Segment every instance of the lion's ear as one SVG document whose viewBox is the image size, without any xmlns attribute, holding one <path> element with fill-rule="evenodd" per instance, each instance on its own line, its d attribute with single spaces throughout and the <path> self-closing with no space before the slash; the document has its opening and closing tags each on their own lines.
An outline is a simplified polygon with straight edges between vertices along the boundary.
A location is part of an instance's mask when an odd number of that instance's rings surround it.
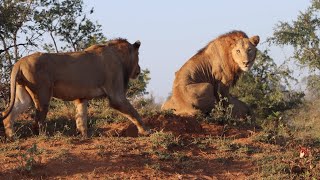
<svg viewBox="0 0 320 180">
<path fill-rule="evenodd" d="M 137 50 L 140 46 L 141 44 L 141 43 L 138 39 L 133 45 Z"/>
<path fill-rule="evenodd" d="M 259 36 L 254 36 L 250 38 L 249 41 L 255 46 L 257 46 L 260 40 Z"/>
</svg>

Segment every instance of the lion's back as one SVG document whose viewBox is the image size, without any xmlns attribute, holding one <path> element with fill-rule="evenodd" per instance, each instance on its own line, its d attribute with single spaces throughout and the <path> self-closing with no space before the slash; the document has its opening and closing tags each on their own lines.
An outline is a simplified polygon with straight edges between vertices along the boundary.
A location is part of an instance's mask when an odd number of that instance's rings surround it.
<svg viewBox="0 0 320 180">
<path fill-rule="evenodd" d="M 30 83 L 37 87 L 41 84 L 41 88 L 52 86 L 54 98 L 55 97 L 66 100 L 72 100 L 81 97 L 91 98 L 99 96 L 104 93 L 100 87 L 104 86 L 107 83 L 112 83 L 117 73 L 121 73 L 122 68 L 120 66 L 119 61 L 115 60 L 110 53 L 103 53 L 103 49 L 99 46 L 93 46 L 87 51 L 64 53 L 39 53 L 41 52 L 34 53 L 23 58 L 15 64 L 20 68 L 26 82 Z M 115 85 L 110 84 L 113 88 Z M 116 81 L 114 82 L 118 83 L 120 82 Z"/>
</svg>

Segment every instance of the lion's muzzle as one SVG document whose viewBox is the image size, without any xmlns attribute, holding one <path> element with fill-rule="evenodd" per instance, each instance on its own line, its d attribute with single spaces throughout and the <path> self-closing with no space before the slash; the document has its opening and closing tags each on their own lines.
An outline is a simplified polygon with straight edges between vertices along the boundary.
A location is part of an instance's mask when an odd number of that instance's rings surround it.
<svg viewBox="0 0 320 180">
<path fill-rule="evenodd" d="M 141 69 L 139 65 L 138 64 L 137 68 L 136 68 L 132 78 L 134 79 L 138 77 L 141 72 Z"/>
</svg>

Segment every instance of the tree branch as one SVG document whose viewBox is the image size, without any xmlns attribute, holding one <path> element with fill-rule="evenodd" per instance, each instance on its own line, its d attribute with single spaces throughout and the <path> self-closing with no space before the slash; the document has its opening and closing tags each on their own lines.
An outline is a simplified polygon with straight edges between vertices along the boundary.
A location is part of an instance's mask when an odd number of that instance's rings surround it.
<svg viewBox="0 0 320 180">
<path fill-rule="evenodd" d="M 21 46 L 32 45 L 32 43 L 30 42 L 26 43 L 22 43 L 14 45 L 12 45 L 4 49 L 0 49 L 0 54 L 7 51 L 12 48 L 14 47 Z"/>
</svg>

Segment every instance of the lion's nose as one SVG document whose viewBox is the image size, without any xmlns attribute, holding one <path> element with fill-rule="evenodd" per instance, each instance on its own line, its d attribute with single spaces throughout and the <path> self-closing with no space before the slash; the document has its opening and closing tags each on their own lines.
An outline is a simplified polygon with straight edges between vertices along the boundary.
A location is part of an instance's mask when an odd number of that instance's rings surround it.
<svg viewBox="0 0 320 180">
<path fill-rule="evenodd" d="M 141 71 L 140 67 L 139 65 L 136 72 L 136 76 L 138 76 L 139 75 Z"/>
<path fill-rule="evenodd" d="M 136 72 L 136 76 L 137 76 L 141 73 L 140 72 L 141 71 Z"/>
<path fill-rule="evenodd" d="M 243 64 L 247 66 L 249 65 L 249 61 L 244 61 Z"/>
</svg>

